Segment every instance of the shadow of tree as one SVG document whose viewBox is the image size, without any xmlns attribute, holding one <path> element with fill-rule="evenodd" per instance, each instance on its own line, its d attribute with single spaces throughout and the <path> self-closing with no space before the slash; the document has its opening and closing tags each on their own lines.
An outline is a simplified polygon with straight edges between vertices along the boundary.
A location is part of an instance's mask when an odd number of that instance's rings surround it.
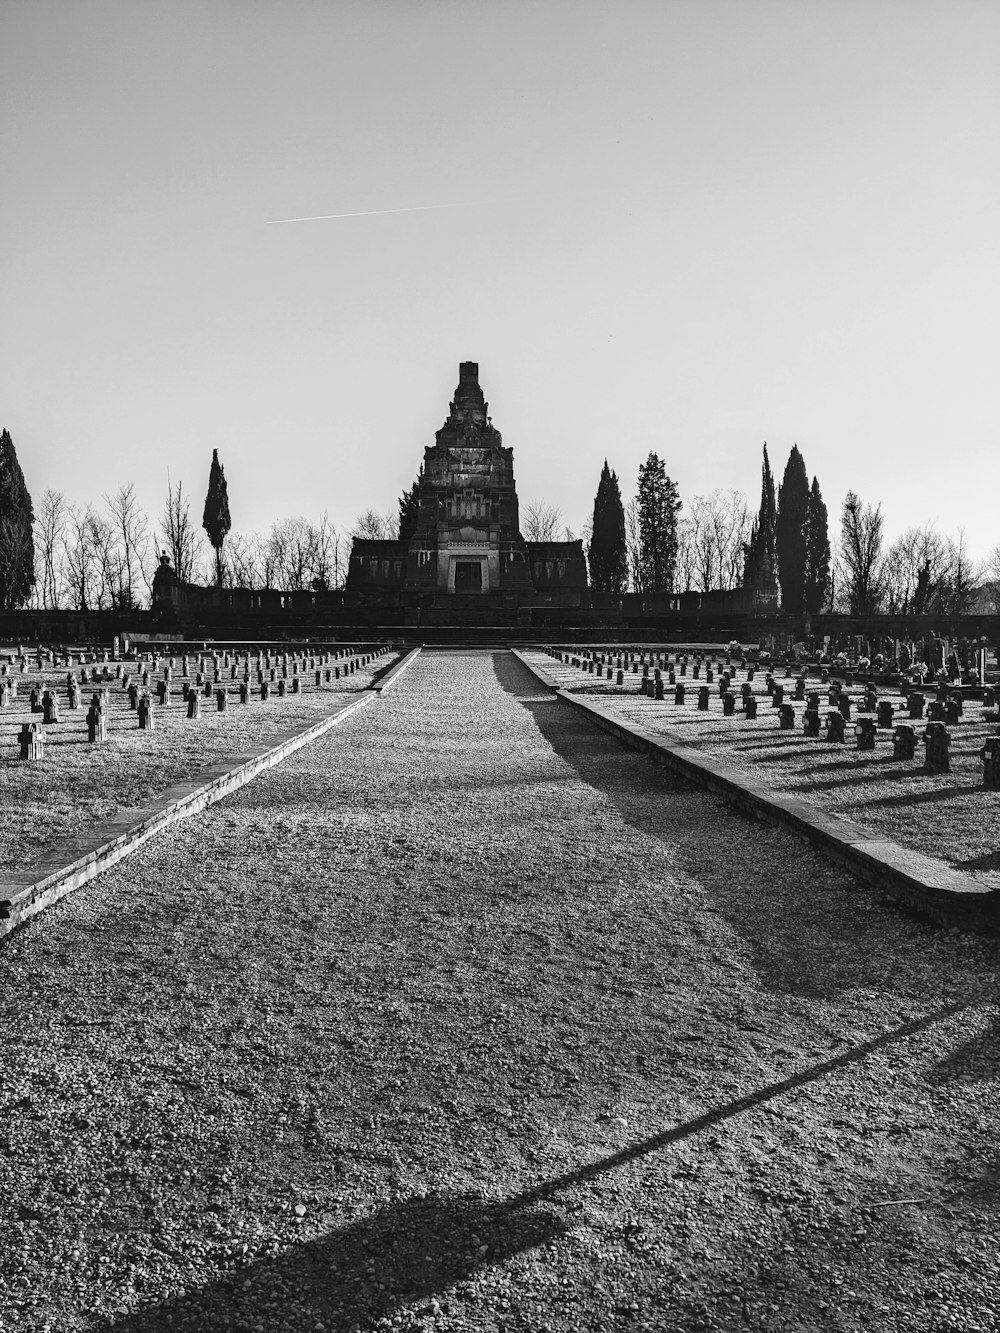
<svg viewBox="0 0 1000 1333">
<path fill-rule="evenodd" d="M 531 1202 L 488 1203 L 470 1194 L 465 1196 L 414 1198 L 384 1206 L 371 1215 L 315 1241 L 296 1244 L 278 1256 L 235 1269 L 189 1295 L 173 1298 L 94 1326 L 103 1333 L 170 1333 L 178 1328 L 211 1332 L 252 1328 L 274 1333 L 293 1327 L 307 1330 L 319 1323 L 330 1329 L 345 1330 L 368 1326 L 407 1304 L 440 1295 L 483 1265 L 497 1263 L 557 1238 L 566 1228 L 552 1211 Z"/>
<path fill-rule="evenodd" d="M 964 1079 L 995 1078 L 1000 1074 L 1000 1016 L 993 1019 L 984 1031 L 969 1038 L 932 1067 L 928 1074 L 928 1081 L 933 1084 L 944 1085 Z"/>
<path fill-rule="evenodd" d="M 964 1003 L 952 1003 L 782 1079 L 712 1107 L 702 1114 L 526 1189 L 511 1199 L 488 1203 L 475 1195 L 415 1198 L 385 1205 L 372 1215 L 318 1240 L 294 1245 L 279 1256 L 234 1269 L 195 1291 L 96 1325 L 100 1333 L 169 1333 L 179 1327 L 204 1331 L 253 1329 L 273 1333 L 292 1327 L 307 1329 L 317 1325 L 346 1330 L 368 1327 L 405 1306 L 446 1296 L 447 1290 L 486 1265 L 498 1265 L 522 1252 L 553 1241 L 569 1230 L 552 1205 L 559 1195 L 704 1132 L 868 1058 L 963 1011 Z"/>
</svg>

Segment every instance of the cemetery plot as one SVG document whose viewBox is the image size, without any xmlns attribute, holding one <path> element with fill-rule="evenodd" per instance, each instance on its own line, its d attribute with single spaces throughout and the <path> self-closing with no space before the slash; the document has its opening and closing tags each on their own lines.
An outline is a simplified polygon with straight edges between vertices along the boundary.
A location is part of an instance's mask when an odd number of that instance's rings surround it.
<svg viewBox="0 0 1000 1333">
<path fill-rule="evenodd" d="M 995 689 L 945 692 L 934 685 L 908 691 L 855 679 L 848 673 L 804 674 L 804 668 L 760 665 L 734 658 L 728 665 L 724 653 L 696 654 L 674 645 L 657 649 L 576 648 L 560 646 L 550 652 L 535 650 L 524 653 L 565 690 L 592 695 L 626 721 L 709 755 L 779 791 L 805 799 L 828 811 L 872 828 L 904 846 L 934 857 L 1000 890 L 1000 716 Z"/>
<path fill-rule="evenodd" d="M 209 767 L 291 729 L 320 719 L 339 699 L 366 689 L 393 658 L 387 644 L 296 652 L 144 655 L 116 661 L 104 653 L 44 649 L 0 652 L 0 861 L 8 871 L 31 867 L 43 855 L 125 808 L 145 806 L 159 793 Z"/>
</svg>

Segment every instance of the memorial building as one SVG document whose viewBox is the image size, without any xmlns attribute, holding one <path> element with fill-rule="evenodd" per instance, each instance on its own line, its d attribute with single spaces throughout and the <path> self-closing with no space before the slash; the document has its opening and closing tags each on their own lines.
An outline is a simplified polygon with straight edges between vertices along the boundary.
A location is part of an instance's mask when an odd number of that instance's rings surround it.
<svg viewBox="0 0 1000 1333">
<path fill-rule="evenodd" d="M 501 435 L 490 419 L 475 361 L 459 366 L 459 382 L 445 422 L 436 433 L 434 444 L 426 448 L 419 480 L 416 523 L 410 536 L 401 540 L 354 539 L 345 589 L 345 603 L 358 606 L 373 605 L 507 611 L 533 606 L 586 606 L 589 602 L 587 570 L 581 541 L 527 542 L 520 532 L 512 448 L 503 446 Z"/>
</svg>

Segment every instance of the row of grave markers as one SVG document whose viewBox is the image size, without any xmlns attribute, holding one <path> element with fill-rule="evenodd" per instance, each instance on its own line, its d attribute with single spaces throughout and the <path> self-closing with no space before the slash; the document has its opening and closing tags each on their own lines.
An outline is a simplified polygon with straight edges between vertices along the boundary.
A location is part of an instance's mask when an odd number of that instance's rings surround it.
<svg viewBox="0 0 1000 1333">
<path fill-rule="evenodd" d="M 215 698 L 217 711 L 227 712 L 230 697 L 225 672 L 230 682 L 239 680 L 237 694 L 240 705 L 250 703 L 252 681 L 262 703 L 272 696 L 300 695 L 307 672 L 313 674 L 315 687 L 355 673 L 390 651 L 389 645 L 378 644 L 365 651 L 353 647 L 310 654 L 267 653 L 182 656 L 179 665 L 176 656 L 161 659 L 158 654 L 132 662 L 115 664 L 113 673 L 108 654 L 104 654 L 101 666 L 80 666 L 79 677 L 71 670 L 67 672 L 65 687 L 69 712 L 81 709 L 81 686 L 98 684 L 86 715 L 88 739 L 92 744 L 106 741 L 111 684 L 117 684 L 125 693 L 141 730 L 155 729 L 154 693 L 160 707 L 171 707 L 171 684 L 177 666 L 186 679 L 195 663 L 194 684 L 185 679 L 180 691 L 188 719 L 200 718 L 202 698 Z M 31 712 L 42 714 L 42 722 L 26 722 L 18 732 L 21 760 L 41 759 L 44 755 L 45 727 L 61 723 L 59 699 L 55 689 L 35 684 L 28 697 Z M 11 673 L 12 662 L 0 665 L 0 707 L 7 707 L 17 696 L 18 680 Z M 38 649 L 35 659 L 39 671 L 50 665 L 74 666 L 74 653 Z M 28 670 L 28 657 L 22 653 L 14 660 L 23 672 Z"/>
<path fill-rule="evenodd" d="M 544 651 L 563 663 L 624 686 L 626 672 L 640 674 L 639 694 L 663 702 L 667 685 L 673 688 L 674 705 L 686 703 L 686 676 L 690 665 L 694 681 L 704 672 L 705 683 L 697 688 L 697 708 L 707 712 L 716 671 L 724 718 L 736 715 L 737 696 L 730 690 L 733 681 L 731 656 L 717 661 L 707 657 L 650 653 L 621 652 L 616 655 L 592 650 L 569 651 L 549 646 Z M 937 697 L 928 704 L 925 693 L 903 682 L 900 687 L 910 719 L 924 719 L 925 770 L 934 773 L 949 772 L 951 736 L 947 726 L 958 725 L 965 709 L 961 693 L 942 681 L 937 687 Z M 851 720 L 853 703 L 838 680 L 829 681 L 828 700 L 830 708 L 821 724 L 819 691 L 806 691 L 807 675 L 793 676 L 792 667 L 786 667 L 785 680 L 794 680 L 790 699 L 805 702 L 802 731 L 807 737 L 820 738 L 824 723 L 826 743 L 845 744 L 845 723 Z M 875 685 L 866 684 L 857 712 L 876 716 L 857 716 L 854 729 L 857 750 L 875 750 L 877 729 L 893 729 L 893 759 L 913 760 L 916 749 L 916 730 L 910 722 L 894 722 L 894 707 L 888 700 L 879 700 Z M 763 681 L 781 730 L 795 729 L 795 709 L 785 696 L 786 688 L 768 670 Z M 985 787 L 1000 788 L 1000 734 L 987 737 L 980 751 Z M 757 667 L 747 665 L 747 679 L 741 686 L 742 711 L 747 721 L 757 718 L 757 700 L 751 686 Z M 983 694 L 984 707 L 995 706 L 996 692 L 987 688 Z"/>
</svg>

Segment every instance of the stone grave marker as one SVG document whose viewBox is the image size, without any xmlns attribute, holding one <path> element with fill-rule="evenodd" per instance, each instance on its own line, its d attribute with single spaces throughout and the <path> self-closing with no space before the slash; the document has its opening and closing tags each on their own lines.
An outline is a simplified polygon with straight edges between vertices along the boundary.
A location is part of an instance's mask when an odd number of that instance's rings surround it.
<svg viewBox="0 0 1000 1333">
<path fill-rule="evenodd" d="M 39 760 L 44 757 L 44 743 L 45 737 L 42 728 L 38 723 L 26 722 L 21 726 L 18 736 L 20 751 L 20 759 L 24 761 Z"/>
<path fill-rule="evenodd" d="M 845 743 L 845 718 L 842 711 L 829 711 L 826 716 L 826 741 L 832 743 Z"/>
<path fill-rule="evenodd" d="M 980 754 L 983 765 L 983 785 L 993 789 L 1000 788 L 1000 733 L 985 738 Z"/>
<path fill-rule="evenodd" d="M 949 753 L 951 738 L 943 722 L 928 721 L 923 736 L 925 748 L 924 770 L 931 773 L 942 773 L 950 771 L 950 762 Z"/>
<path fill-rule="evenodd" d="M 154 715 L 151 698 L 148 691 L 143 691 L 138 700 L 137 711 L 138 725 L 140 729 L 149 730 L 154 730 Z"/>
<path fill-rule="evenodd" d="M 100 702 L 98 694 L 94 696 L 87 714 L 88 739 L 89 743 L 101 743 L 107 741 L 107 716 Z"/>
<path fill-rule="evenodd" d="M 876 735 L 876 723 L 874 719 L 869 717 L 859 717 L 855 724 L 856 748 L 860 751 L 874 750 Z"/>
<path fill-rule="evenodd" d="M 893 759 L 898 760 L 910 760 L 914 759 L 916 741 L 915 730 L 911 724 L 896 724 L 893 735 Z"/>
</svg>

